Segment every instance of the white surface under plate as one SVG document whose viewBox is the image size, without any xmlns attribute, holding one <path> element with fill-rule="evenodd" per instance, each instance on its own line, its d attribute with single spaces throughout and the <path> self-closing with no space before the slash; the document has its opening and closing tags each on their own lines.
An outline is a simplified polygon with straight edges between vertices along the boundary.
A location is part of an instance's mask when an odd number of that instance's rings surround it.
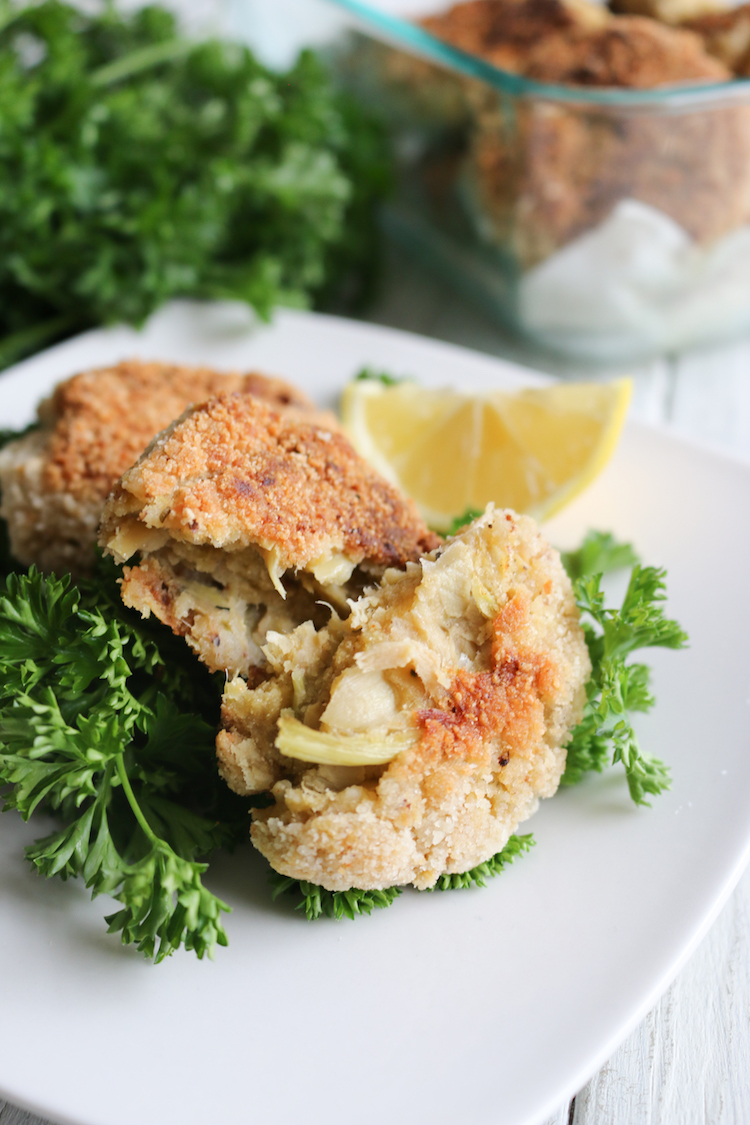
<svg viewBox="0 0 750 1125">
<path fill-rule="evenodd" d="M 78 1125 L 192 1125 L 269 1120 L 275 1125 L 408 1125 L 530 1125 L 543 1120 L 582 1085 L 656 999 L 714 918 L 745 864 L 750 838 L 750 585 L 748 581 L 750 469 L 641 426 L 629 425 L 614 460 L 592 488 L 547 528 L 553 542 L 570 546 L 592 525 L 634 541 L 646 561 L 669 567 L 669 609 L 691 633 L 688 652 L 653 652 L 658 708 L 639 724 L 644 744 L 673 766 L 674 788 L 647 809 L 633 808 L 620 770 L 595 777 L 545 803 L 531 823 L 538 846 L 483 890 L 403 895 L 391 908 L 355 921 L 308 923 L 285 902 L 271 904 L 263 862 L 249 848 L 212 866 L 209 884 L 235 908 L 227 923 L 231 945 L 206 964 L 183 952 L 156 969 L 103 933 L 107 902 L 89 902 L 84 887 L 36 879 L 22 858 L 22 845 L 40 831 L 9 814 L 0 818 L 0 950 L 3 972 L 0 1018 L 0 1094 L 47 1116 Z M 36 357 L 0 378 L 0 424 L 25 422 L 41 392 L 77 369 L 130 356 L 256 367 L 288 376 L 325 402 L 363 363 L 462 387 L 504 386 L 539 378 L 500 361 L 390 330 L 299 313 L 279 313 L 272 327 L 253 327 L 237 308 L 178 304 L 158 315 L 141 335 L 124 329 L 93 332 Z"/>
</svg>

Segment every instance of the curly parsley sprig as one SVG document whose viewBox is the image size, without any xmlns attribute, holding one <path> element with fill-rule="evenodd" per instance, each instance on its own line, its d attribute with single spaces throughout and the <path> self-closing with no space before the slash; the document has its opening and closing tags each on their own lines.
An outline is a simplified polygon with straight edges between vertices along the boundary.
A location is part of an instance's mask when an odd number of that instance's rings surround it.
<svg viewBox="0 0 750 1125">
<path fill-rule="evenodd" d="M 403 888 L 396 886 L 383 889 L 365 890 L 355 888 L 345 891 L 331 891 L 319 885 L 285 876 L 272 870 L 269 880 L 273 900 L 288 892 L 295 893 L 302 897 L 294 908 L 304 913 L 309 922 L 322 917 L 327 917 L 339 920 L 346 918 L 353 920 L 358 915 L 368 915 L 376 908 L 387 908 L 401 895 Z"/>
<path fill-rule="evenodd" d="M 647 805 L 646 795 L 657 795 L 670 787 L 669 771 L 663 762 L 641 750 L 631 719 L 631 713 L 649 711 L 655 702 L 650 690 L 650 668 L 643 663 L 627 663 L 634 651 L 649 647 L 684 648 L 689 638 L 677 622 L 666 617 L 662 605 L 665 600 L 665 570 L 634 564 L 627 590 L 620 609 L 605 607 L 601 584 L 602 574 L 636 559 L 630 544 L 617 544 L 610 534 L 590 533 L 579 551 L 562 557 L 574 580 L 574 588 L 592 664 L 592 675 L 586 686 L 587 698 L 583 719 L 573 732 L 567 750 L 567 766 L 560 784 L 568 786 L 578 783 L 587 771 L 602 771 L 607 764 L 623 763 L 631 797 L 636 804 Z"/>
<path fill-rule="evenodd" d="M 640 561 L 631 543 L 621 543 L 616 540 L 612 533 L 590 530 L 577 550 L 569 552 L 560 552 L 561 560 L 570 578 L 574 581 L 584 577 L 590 577 L 597 574 L 602 575 L 627 567 L 632 567 Z"/>
<path fill-rule="evenodd" d="M 73 587 L 67 578 L 44 577 L 32 570 L 27 574 L 9 574 L 0 601 L 0 786 L 7 809 L 15 809 L 26 819 L 43 808 L 61 820 L 61 828 L 27 848 L 27 857 L 44 876 L 81 877 L 94 896 L 105 893 L 117 899 L 122 909 L 106 918 L 111 930 L 158 962 L 182 945 L 202 957 L 227 942 L 220 916 L 230 908 L 203 886 L 201 879 L 207 865 L 198 859 L 246 832 L 235 813 L 218 816 L 213 797 L 213 726 L 187 708 L 195 693 L 172 672 L 166 675 L 170 696 L 161 689 L 162 656 L 157 644 L 96 606 L 96 583 Z M 206 674 L 196 666 L 193 684 Z"/>
</svg>

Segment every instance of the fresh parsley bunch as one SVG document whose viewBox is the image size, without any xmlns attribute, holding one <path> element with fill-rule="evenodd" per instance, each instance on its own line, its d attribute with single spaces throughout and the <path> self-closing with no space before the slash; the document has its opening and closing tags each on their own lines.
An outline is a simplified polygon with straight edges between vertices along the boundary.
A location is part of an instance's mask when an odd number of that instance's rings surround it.
<svg viewBox="0 0 750 1125">
<path fill-rule="evenodd" d="M 105 892 L 120 902 L 120 909 L 108 917 L 109 929 L 158 962 L 182 944 L 200 957 L 227 943 L 220 916 L 229 908 L 203 886 L 204 856 L 247 835 L 246 803 L 233 799 L 216 775 L 213 747 L 220 688 L 188 652 L 171 651 L 171 638 L 162 638 L 113 603 L 117 590 L 110 572 L 74 587 L 67 578 L 44 577 L 31 569 L 28 574 L 9 573 L 0 596 L 0 792 L 5 792 L 5 809 L 16 809 L 26 820 L 37 810 L 47 810 L 60 820 L 60 828 L 27 848 L 27 856 L 43 876 L 81 877 L 94 896 Z"/>
<path fill-rule="evenodd" d="M 0 367 L 54 337 L 103 322 L 139 322 L 172 296 L 236 298 L 248 302 L 263 317 L 276 305 L 360 297 L 371 276 L 376 247 L 374 204 L 388 189 L 390 174 L 384 132 L 354 101 L 336 91 L 318 61 L 306 52 L 289 72 L 279 75 L 263 67 L 245 46 L 217 41 L 191 43 L 178 36 L 172 14 L 154 5 L 124 17 L 111 4 L 92 17 L 58 0 L 23 6 L 0 0 Z"/>
</svg>

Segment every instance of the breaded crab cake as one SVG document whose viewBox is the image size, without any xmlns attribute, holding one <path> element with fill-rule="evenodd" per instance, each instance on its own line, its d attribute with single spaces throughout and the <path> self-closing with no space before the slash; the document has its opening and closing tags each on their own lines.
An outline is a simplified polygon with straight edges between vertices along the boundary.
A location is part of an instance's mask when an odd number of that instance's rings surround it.
<svg viewBox="0 0 750 1125">
<path fill-rule="evenodd" d="M 421 26 L 437 37 L 468 53 L 483 56 L 500 68 L 514 72 L 523 72 L 530 49 L 547 36 L 572 29 L 599 29 L 609 20 L 610 14 L 605 6 L 586 0 L 468 0 L 420 20 Z"/>
<path fill-rule="evenodd" d="M 590 663 L 571 586 L 559 559 L 530 518 L 489 508 L 481 519 L 405 571 L 387 570 L 377 588 L 366 591 L 352 606 L 347 620 L 335 617 L 321 630 L 308 621 L 289 635 L 268 634 L 265 650 L 273 675 L 253 688 L 237 677 L 226 686 L 217 751 L 221 771 L 231 788 L 242 795 L 271 790 L 274 806 L 253 812 L 252 841 L 274 868 L 285 875 L 336 890 L 379 888 L 408 883 L 431 888 L 441 874 L 465 872 L 500 851 L 519 824 L 534 812 L 540 798 L 554 795 L 564 768 L 568 733 L 581 718 Z"/>
<path fill-rule="evenodd" d="M 116 486 L 103 511 L 100 544 L 122 563 L 138 556 L 138 565 L 125 568 L 121 590 L 124 604 L 156 616 L 184 638 L 209 667 L 255 678 L 268 664 L 261 647 L 269 630 L 285 634 L 307 620 L 320 627 L 329 619 L 332 604 L 345 613 L 348 601 L 389 566 L 402 566 L 435 547 L 440 540 L 428 530 L 411 501 L 405 499 L 361 459 L 332 419 L 288 409 L 281 411 L 249 395 L 220 396 L 190 411 L 158 437 Z"/>
<path fill-rule="evenodd" d="M 746 77 L 750 75 L 750 4 L 746 3 L 728 10 L 708 11 L 702 14 L 694 12 L 693 17 L 682 20 L 682 26 L 698 34 L 701 38 L 708 52 L 727 66 L 737 77 Z"/>
<path fill-rule="evenodd" d="M 683 82 L 724 81 L 732 76 L 721 62 L 707 53 L 699 37 L 693 33 L 660 24 L 646 17 L 636 16 L 612 17 L 602 28 L 573 28 L 544 37 L 529 52 L 524 72 L 527 77 L 546 82 L 596 86 L 623 86 L 637 88 L 650 88 Z"/>
<path fill-rule="evenodd" d="M 211 369 L 131 360 L 106 368 L 83 372 L 61 383 L 38 410 L 40 428 L 5 447 L 0 454 L 1 515 L 7 520 L 12 553 L 22 564 L 35 564 L 42 570 L 85 572 L 93 563 L 97 529 L 105 499 L 118 478 L 139 457 L 153 437 L 191 405 L 222 393 L 240 392 L 256 395 L 280 407 L 313 408 L 304 395 L 282 380 L 257 374 L 221 373 Z"/>
</svg>

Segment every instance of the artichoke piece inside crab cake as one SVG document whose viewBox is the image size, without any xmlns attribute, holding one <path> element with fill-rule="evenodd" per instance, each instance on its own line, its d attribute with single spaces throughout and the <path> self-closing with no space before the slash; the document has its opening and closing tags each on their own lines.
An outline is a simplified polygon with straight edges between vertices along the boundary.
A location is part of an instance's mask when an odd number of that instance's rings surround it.
<svg viewBox="0 0 750 1125">
<path fill-rule="evenodd" d="M 439 539 L 427 529 L 414 507 L 360 458 L 331 417 L 278 410 L 249 395 L 222 396 L 191 410 L 158 437 L 114 489 L 103 512 L 100 542 L 120 562 L 136 558 L 136 565 L 125 568 L 121 591 L 125 604 L 155 616 L 181 634 L 211 669 L 239 673 L 256 680 L 269 669 L 261 647 L 269 630 L 283 635 L 305 621 L 320 628 L 328 619 L 334 606 L 344 615 L 352 598 L 390 566 L 402 566 L 438 545 Z"/>
<path fill-rule="evenodd" d="M 45 571 L 84 573 L 93 566 L 97 529 L 106 496 L 125 470 L 131 466 L 153 438 L 190 405 L 223 393 L 240 392 L 258 396 L 281 408 L 314 409 L 309 400 L 287 382 L 255 373 L 223 373 L 207 368 L 131 360 L 108 367 L 80 373 L 59 384 L 38 410 L 39 428 L 6 446 L 0 453 L 1 515 L 7 520 L 12 554 L 25 565 L 34 564 Z"/>
<path fill-rule="evenodd" d="M 254 688 L 237 677 L 226 685 L 217 751 L 220 769 L 231 788 L 242 795 L 271 790 L 274 806 L 253 812 L 252 841 L 278 872 L 335 890 L 380 888 L 409 883 L 427 889 L 444 873 L 462 873 L 497 853 L 522 821 L 556 790 L 565 765 L 567 737 L 582 715 L 590 662 L 571 585 L 558 557 L 530 518 L 491 508 L 467 529 L 404 571 L 388 569 L 376 588 L 365 591 L 344 621 L 336 616 L 321 630 L 308 621 L 287 635 L 269 633 L 265 650 L 274 675 Z"/>
</svg>

